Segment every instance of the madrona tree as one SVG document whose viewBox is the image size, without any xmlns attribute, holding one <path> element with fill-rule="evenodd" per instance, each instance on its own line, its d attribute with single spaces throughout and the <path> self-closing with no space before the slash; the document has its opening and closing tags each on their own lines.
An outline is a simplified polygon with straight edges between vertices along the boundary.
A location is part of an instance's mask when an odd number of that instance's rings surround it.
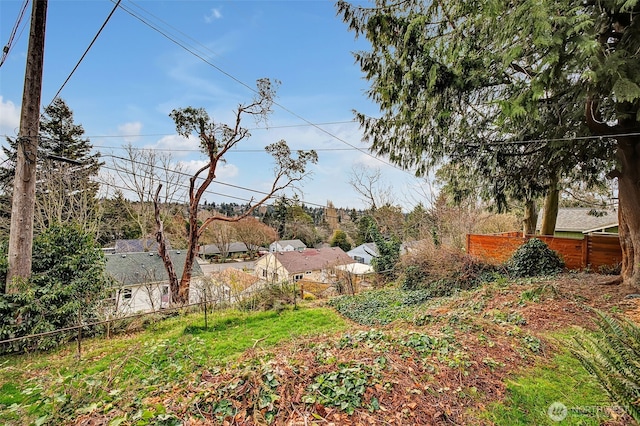
<svg viewBox="0 0 640 426">
<path fill-rule="evenodd" d="M 613 175 L 618 178 L 620 235 L 624 255 L 623 278 L 640 285 L 640 212 L 638 110 L 640 91 L 638 1 L 517 0 L 508 2 L 455 0 L 426 2 L 415 0 L 396 2 L 378 0 L 371 9 L 338 2 L 338 10 L 356 35 L 365 35 L 371 44 L 371 51 L 356 52 L 356 59 L 371 85 L 368 96 L 380 106 L 381 117 L 357 115 L 373 152 L 388 156 L 392 162 L 422 173 L 448 163 L 460 168 L 488 193 L 500 200 L 512 195 L 527 202 L 533 197 L 556 190 L 563 179 L 596 181 L 607 167 L 615 168 Z M 586 138 L 589 131 L 602 137 Z"/>
<path fill-rule="evenodd" d="M 284 139 L 267 146 L 266 151 L 273 156 L 275 162 L 274 175 L 270 190 L 259 200 L 249 206 L 241 215 L 234 217 L 215 215 L 199 223 L 198 213 L 202 198 L 210 184 L 215 180 L 218 165 L 223 161 L 228 151 L 250 136 L 249 130 L 241 125 L 243 118 L 253 117 L 257 120 L 265 120 L 271 112 L 275 93 L 274 83 L 267 79 L 262 79 L 257 82 L 256 94 L 251 102 L 239 105 L 235 112 L 235 120 L 230 124 L 215 122 L 205 110 L 190 107 L 173 110 L 170 115 L 175 122 L 177 133 L 184 137 L 194 135 L 199 139 L 201 148 L 207 157 L 207 163 L 194 173 L 189 180 L 188 233 L 186 258 L 182 276 L 178 279 L 166 246 L 163 225 L 161 218 L 158 199 L 162 185 L 157 187 L 155 202 L 158 248 L 159 253 L 163 260 L 168 273 L 173 303 L 182 304 L 188 302 L 189 288 L 193 266 L 198 248 L 198 240 L 206 228 L 214 221 L 236 222 L 248 216 L 257 208 L 279 192 L 294 185 L 308 175 L 307 167 L 309 163 L 317 163 L 317 155 L 315 151 L 298 151 L 294 157 Z"/>
</svg>

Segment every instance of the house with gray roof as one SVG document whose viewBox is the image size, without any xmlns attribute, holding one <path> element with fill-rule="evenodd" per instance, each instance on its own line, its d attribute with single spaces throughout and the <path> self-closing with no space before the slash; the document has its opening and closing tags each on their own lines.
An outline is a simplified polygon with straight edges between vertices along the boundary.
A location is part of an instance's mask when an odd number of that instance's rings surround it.
<svg viewBox="0 0 640 426">
<path fill-rule="evenodd" d="M 116 312 L 124 314 L 155 311 L 167 307 L 171 304 L 168 275 L 163 261 L 157 252 L 131 252 L 111 254 L 106 254 L 106 271 L 117 283 L 113 290 L 112 298 Z M 169 250 L 178 279 L 182 276 L 186 254 L 184 250 Z M 193 263 L 191 287 L 196 288 L 198 282 L 202 280 L 203 273 L 198 263 Z M 190 302 L 197 298 L 197 291 L 190 290 Z"/>
<path fill-rule="evenodd" d="M 357 262 L 363 264 L 370 265 L 372 259 L 379 256 L 378 248 L 374 242 L 370 242 L 359 245 L 346 253 Z"/>
<path fill-rule="evenodd" d="M 199 247 L 199 256 L 204 259 L 218 258 L 222 256 L 222 250 L 218 245 L 213 244 L 204 245 Z M 247 254 L 248 253 L 248 249 L 245 243 L 239 242 L 232 242 L 227 245 L 225 252 L 227 257 L 230 257 Z M 254 250 L 258 250 L 257 246 Z"/>
<path fill-rule="evenodd" d="M 554 236 L 559 237 L 583 239 L 585 235 L 592 233 L 607 233 L 618 234 L 618 211 L 610 209 L 584 208 L 559 208 Z M 538 233 L 542 224 L 543 211 L 539 215 L 536 229 Z"/>
<path fill-rule="evenodd" d="M 333 274 L 332 269 L 339 265 L 351 264 L 356 262 L 339 247 L 327 247 L 329 248 L 312 249 L 308 249 L 301 251 L 280 251 L 273 253 L 268 253 L 257 261 L 254 268 L 257 277 L 270 282 L 282 282 L 286 281 L 293 282 L 299 281 L 303 279 L 316 282 L 328 282 L 331 274 Z"/>
<path fill-rule="evenodd" d="M 301 240 L 297 239 L 292 240 L 282 240 L 276 241 L 270 244 L 269 249 L 271 253 L 277 252 L 300 251 L 304 251 L 307 247 Z"/>
</svg>

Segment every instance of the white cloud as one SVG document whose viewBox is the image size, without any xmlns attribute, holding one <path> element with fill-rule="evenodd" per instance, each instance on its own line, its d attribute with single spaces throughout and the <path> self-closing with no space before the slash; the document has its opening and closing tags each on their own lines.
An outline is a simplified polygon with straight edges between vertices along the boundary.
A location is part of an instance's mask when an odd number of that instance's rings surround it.
<svg viewBox="0 0 640 426">
<path fill-rule="evenodd" d="M 1 95 L 0 98 L 0 132 L 9 136 L 16 136 L 18 133 L 20 121 L 20 112 L 19 107 L 9 100 L 5 101 Z"/>
<path fill-rule="evenodd" d="M 180 156 L 182 157 L 194 154 L 198 154 L 199 150 L 199 141 L 197 137 L 191 136 L 187 138 L 179 135 L 168 135 L 170 136 L 165 136 L 160 139 L 154 144 L 145 146 L 145 148 L 165 151 L 170 152 L 175 156 Z"/>
<path fill-rule="evenodd" d="M 222 18 L 222 14 L 219 9 L 215 8 L 211 9 L 210 13 L 204 17 L 206 23 L 210 23 L 214 21 L 215 20 L 220 19 Z"/>
<path fill-rule="evenodd" d="M 128 143 L 132 143 L 138 140 L 140 136 L 143 125 L 139 122 L 132 122 L 126 123 L 118 126 L 118 131 L 121 136 L 123 136 L 124 141 Z"/>
</svg>

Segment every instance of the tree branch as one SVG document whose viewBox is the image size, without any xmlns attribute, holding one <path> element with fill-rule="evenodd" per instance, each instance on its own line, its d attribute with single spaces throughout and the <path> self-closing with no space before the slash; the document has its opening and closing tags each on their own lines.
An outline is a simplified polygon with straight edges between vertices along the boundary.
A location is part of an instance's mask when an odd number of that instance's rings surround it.
<svg viewBox="0 0 640 426">
<path fill-rule="evenodd" d="M 585 111 L 586 123 L 588 127 L 594 135 L 606 135 L 611 134 L 617 129 L 603 122 L 598 110 L 598 102 L 592 99 L 594 98 L 588 97 L 585 104 Z"/>
</svg>

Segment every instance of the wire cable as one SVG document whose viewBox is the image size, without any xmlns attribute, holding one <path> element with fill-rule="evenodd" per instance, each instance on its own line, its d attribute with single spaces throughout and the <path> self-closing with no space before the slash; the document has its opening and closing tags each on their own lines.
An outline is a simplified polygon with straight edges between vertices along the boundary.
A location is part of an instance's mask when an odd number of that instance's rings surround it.
<svg viewBox="0 0 640 426">
<path fill-rule="evenodd" d="M 241 186 L 215 180 L 212 183 L 237 189 L 261 195 L 270 195 L 266 192 L 257 190 Z M 147 163 L 128 158 L 117 156 L 110 154 L 105 154 L 104 157 L 109 157 L 117 160 L 129 162 L 138 165 L 150 165 Z M 251 203 L 253 199 L 247 199 L 220 193 L 214 192 L 207 190 L 205 193 L 232 198 Z M 193 176 L 188 173 L 171 170 L 170 172 L 177 175 L 190 178 Z M 301 201 L 303 204 L 325 208 L 326 206 L 316 203 Z M 118 172 L 122 172 L 123 171 L 104 165 L 102 166 L 107 169 Z M 189 186 L 182 184 L 175 184 L 184 188 L 189 188 Z M 271 198 L 281 198 L 274 194 Z M 293 201 L 294 200 L 284 197 L 289 201 Z M 132 190 L 127 187 L 128 192 Z"/>
<path fill-rule="evenodd" d="M 121 1 L 122 0 L 118 0 L 114 7 L 111 11 L 94 37 L 89 45 L 86 49 L 81 57 L 78 61 L 75 66 L 56 93 L 50 102 L 47 108 L 49 108 L 58 97 L 61 92 L 73 75 L 101 33 L 117 9 Z"/>
<path fill-rule="evenodd" d="M 175 44 L 232 80 L 254 93 L 258 93 L 256 89 L 234 76 L 209 60 L 189 46 L 182 42 L 172 35 L 168 34 L 156 25 L 155 25 L 122 4 L 120 8 L 170 41 Z M 414 174 L 403 168 L 382 159 L 361 148 L 358 147 L 324 129 L 279 103 L 274 100 L 273 104 L 279 107 L 283 110 L 336 140 L 378 161 L 409 175 L 414 176 Z"/>
<path fill-rule="evenodd" d="M 12 49 L 15 36 L 20 25 L 24 17 L 27 7 L 29 3 L 29 0 L 25 0 L 17 18 L 16 23 L 15 23 L 7 43 L 2 50 L 2 55 L 0 59 L 0 68 L 4 63 L 8 55 Z"/>
</svg>

